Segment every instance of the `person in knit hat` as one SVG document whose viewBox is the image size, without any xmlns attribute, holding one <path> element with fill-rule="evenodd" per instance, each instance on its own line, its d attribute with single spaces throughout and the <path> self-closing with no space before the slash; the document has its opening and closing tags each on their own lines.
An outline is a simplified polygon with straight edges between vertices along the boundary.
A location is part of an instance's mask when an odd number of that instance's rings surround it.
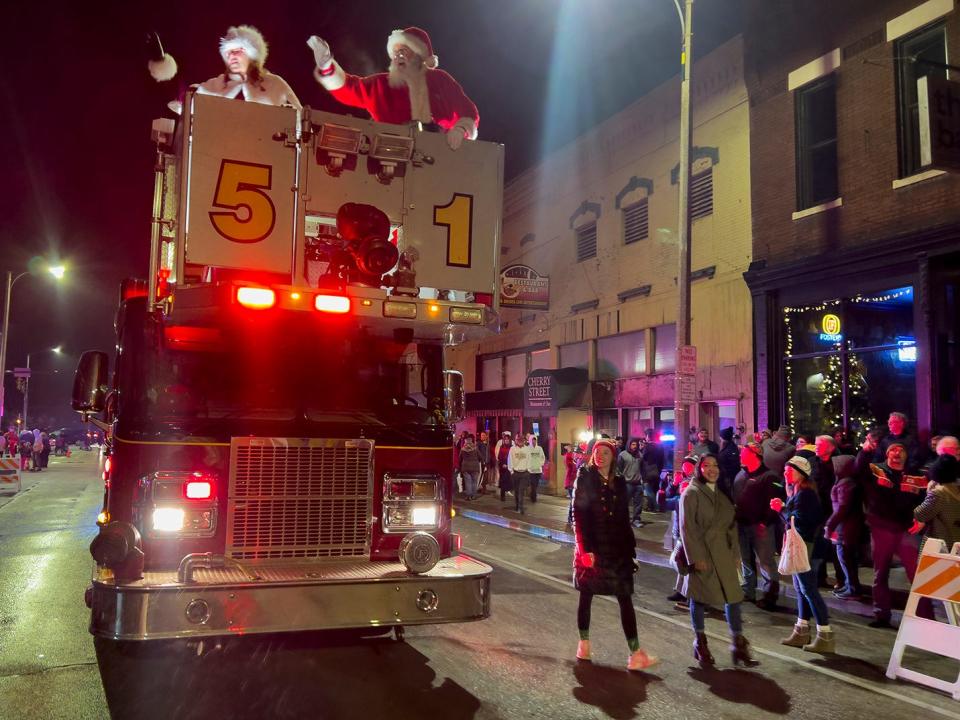
<svg viewBox="0 0 960 720">
<path fill-rule="evenodd" d="M 632 597 L 634 589 L 633 575 L 637 567 L 635 553 L 636 540 L 629 519 L 629 493 L 623 475 L 617 473 L 616 459 L 617 447 L 612 439 L 602 438 L 595 442 L 588 463 L 580 468 L 575 484 L 574 497 L 574 525 L 576 540 L 574 552 L 574 586 L 580 593 L 577 617 L 579 640 L 576 653 L 577 660 L 591 660 L 590 628 L 592 599 L 594 595 L 614 595 L 618 600 L 622 628 L 630 651 L 627 663 L 628 670 L 643 670 L 657 663 L 658 659 L 641 649 Z"/>
<path fill-rule="evenodd" d="M 288 105 L 300 109 L 302 104 L 284 79 L 266 70 L 264 65 L 268 54 L 268 46 L 260 32 L 247 24 L 228 28 L 226 34 L 220 39 L 219 51 L 225 66 L 224 72 L 197 86 L 197 93 L 270 105 Z"/>
<path fill-rule="evenodd" d="M 306 43 L 313 51 L 316 65 L 314 78 L 341 103 L 366 110 L 375 121 L 402 124 L 418 121 L 426 126 L 435 125 L 445 131 L 449 148 L 458 150 L 464 139 L 476 139 L 479 120 L 479 111 L 454 78 L 438 67 L 438 61 L 428 34 L 423 29 L 412 26 L 401 30 L 394 30 L 388 38 L 386 48 L 390 63 L 388 72 L 362 77 L 346 73 L 333 57 L 329 45 L 317 36 L 311 36 Z"/>
</svg>

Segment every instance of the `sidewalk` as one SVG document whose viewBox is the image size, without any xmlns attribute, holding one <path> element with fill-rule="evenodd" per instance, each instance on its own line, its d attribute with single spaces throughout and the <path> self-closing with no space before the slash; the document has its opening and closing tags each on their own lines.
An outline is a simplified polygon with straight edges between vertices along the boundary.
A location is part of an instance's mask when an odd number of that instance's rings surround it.
<svg viewBox="0 0 960 720">
<path fill-rule="evenodd" d="M 27 493 L 43 478 L 50 477 L 50 473 L 56 474 L 56 466 L 61 465 L 69 465 L 81 463 L 97 457 L 97 453 L 93 451 L 86 452 L 73 450 L 70 457 L 50 455 L 48 468 L 39 472 L 24 471 L 20 473 L 21 481 L 21 488 L 19 492 L 14 492 L 12 487 L 4 486 L 0 491 L 0 508 L 1 508 Z"/>
<path fill-rule="evenodd" d="M 575 544 L 572 526 L 567 525 L 568 499 L 547 495 L 539 495 L 537 503 L 525 502 L 525 515 L 516 513 L 514 497 L 508 494 L 506 502 L 500 503 L 498 490 L 492 489 L 470 502 L 459 496 L 454 499 L 454 506 L 458 515 L 473 520 L 503 527 L 519 532 L 565 544 Z M 669 568 L 669 551 L 664 544 L 670 533 L 670 513 L 643 512 L 645 527 L 633 530 L 637 541 L 637 557 L 643 563 Z M 868 596 L 865 601 L 846 601 L 838 599 L 828 589 L 822 589 L 822 596 L 831 609 L 873 618 L 873 609 Z M 903 608 L 910 586 L 902 569 L 897 567 L 891 572 L 890 585 L 893 592 L 895 608 Z M 871 588 L 873 580 L 873 569 L 861 567 L 860 572 L 861 586 Z M 789 579 L 781 584 L 782 590 L 789 597 L 794 597 L 794 591 Z M 899 614 L 895 609 L 894 615 L 897 620 Z"/>
</svg>

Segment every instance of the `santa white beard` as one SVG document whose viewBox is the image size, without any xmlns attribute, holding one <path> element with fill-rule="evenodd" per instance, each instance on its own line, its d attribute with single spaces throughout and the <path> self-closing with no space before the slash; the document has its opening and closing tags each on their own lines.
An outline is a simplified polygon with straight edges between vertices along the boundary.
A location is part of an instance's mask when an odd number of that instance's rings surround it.
<svg viewBox="0 0 960 720">
<path fill-rule="evenodd" d="M 406 86 L 409 93 L 411 109 L 411 120 L 427 123 L 432 122 L 426 76 L 427 69 L 423 67 L 399 66 L 395 61 L 390 64 L 388 75 L 389 86 L 396 88 Z"/>
</svg>

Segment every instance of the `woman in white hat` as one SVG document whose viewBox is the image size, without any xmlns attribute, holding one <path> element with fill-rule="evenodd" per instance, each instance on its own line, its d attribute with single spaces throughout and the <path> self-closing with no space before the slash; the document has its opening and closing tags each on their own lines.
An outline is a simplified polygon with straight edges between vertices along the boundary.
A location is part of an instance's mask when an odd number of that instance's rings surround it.
<svg viewBox="0 0 960 720">
<path fill-rule="evenodd" d="M 793 523 L 806 545 L 810 566 L 810 570 L 792 576 L 797 597 L 798 619 L 790 636 L 781 640 L 781 644 L 817 653 L 833 653 L 835 646 L 834 634 L 829 622 L 828 609 L 818 589 L 817 571 L 823 560 L 822 543 L 822 527 L 825 519 L 816 488 L 816 483 L 811 479 L 812 469 L 809 461 L 801 456 L 794 456 L 786 462 L 784 469 L 788 499 L 785 505 L 779 497 L 770 500 L 770 507 L 783 515 L 788 527 Z M 811 642 L 810 618 L 815 619 L 817 625 L 816 636 Z"/>
</svg>

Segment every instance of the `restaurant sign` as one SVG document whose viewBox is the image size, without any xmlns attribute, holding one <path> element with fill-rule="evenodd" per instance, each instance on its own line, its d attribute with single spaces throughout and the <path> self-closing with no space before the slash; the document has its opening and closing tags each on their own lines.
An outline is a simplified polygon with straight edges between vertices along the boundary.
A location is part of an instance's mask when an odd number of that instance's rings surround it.
<svg viewBox="0 0 960 720">
<path fill-rule="evenodd" d="M 506 267 L 502 270 L 500 278 L 500 307 L 518 309 L 549 310 L 549 277 L 541 275 L 529 266 L 520 264 L 514 264 Z"/>
</svg>

